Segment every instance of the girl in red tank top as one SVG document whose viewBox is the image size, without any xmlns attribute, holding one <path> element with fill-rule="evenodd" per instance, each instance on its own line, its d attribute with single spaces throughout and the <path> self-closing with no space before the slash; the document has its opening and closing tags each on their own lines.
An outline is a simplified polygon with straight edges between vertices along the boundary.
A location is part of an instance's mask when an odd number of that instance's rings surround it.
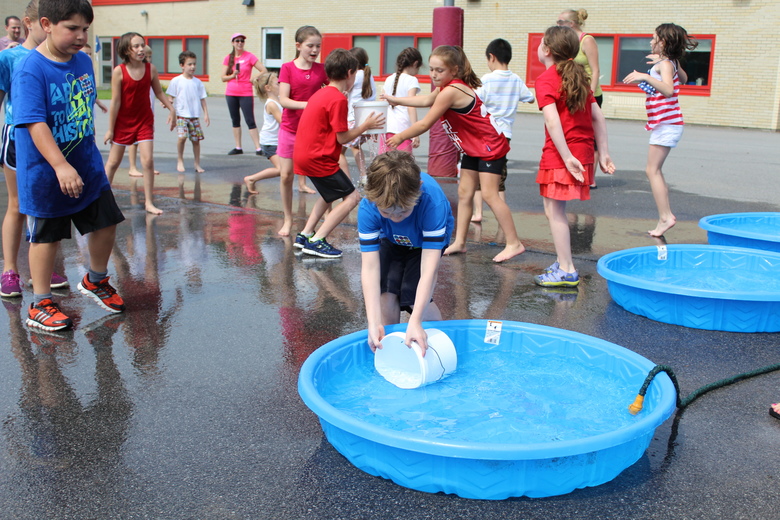
<svg viewBox="0 0 780 520">
<path fill-rule="evenodd" d="M 125 62 L 114 68 L 112 75 L 112 99 L 109 114 L 109 127 L 104 140 L 106 144 L 111 142 L 111 146 L 106 164 L 106 172 L 110 183 L 124 155 L 125 147 L 137 143 L 140 154 L 143 173 L 146 211 L 153 214 L 162 214 L 161 210 L 154 205 L 152 196 L 154 184 L 153 147 L 154 129 L 154 118 L 149 99 L 149 89 L 152 88 L 156 96 L 169 111 L 168 124 L 171 130 L 175 127 L 176 117 L 174 108 L 161 88 L 156 67 L 152 64 L 145 62 L 145 42 L 143 37 L 137 33 L 131 32 L 121 36 L 116 50 Z"/>
<path fill-rule="evenodd" d="M 391 137 L 387 142 L 389 148 L 394 149 L 405 140 L 418 136 L 427 131 L 437 119 L 441 119 L 444 129 L 457 148 L 462 152 L 461 171 L 458 193 L 458 207 L 455 239 L 443 254 L 453 254 L 466 252 L 466 239 L 473 208 L 473 197 L 477 187 L 481 186 L 483 198 L 495 215 L 499 225 L 506 238 L 506 247 L 493 258 L 493 262 L 503 262 L 526 251 L 518 237 L 510 209 L 504 200 L 500 197 L 498 188 L 509 147 L 508 140 L 492 125 L 492 118 L 474 92 L 481 84 L 462 49 L 456 46 L 438 46 L 432 53 L 429 61 L 431 78 L 435 88 L 430 95 L 400 98 L 383 95 L 390 104 L 414 107 L 431 107 L 426 117 L 405 130 Z"/>
</svg>

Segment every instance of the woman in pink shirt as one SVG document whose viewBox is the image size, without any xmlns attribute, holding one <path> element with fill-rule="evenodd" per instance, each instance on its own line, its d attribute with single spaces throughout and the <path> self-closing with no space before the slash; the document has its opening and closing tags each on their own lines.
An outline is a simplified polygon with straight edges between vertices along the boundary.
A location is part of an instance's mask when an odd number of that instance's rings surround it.
<svg viewBox="0 0 780 520">
<path fill-rule="evenodd" d="M 252 68 L 256 69 L 262 73 L 267 71 L 255 55 L 244 50 L 246 36 L 241 33 L 235 33 L 231 38 L 233 50 L 223 61 L 222 81 L 227 83 L 225 94 L 232 123 L 233 133 L 235 141 L 235 147 L 227 155 L 235 155 L 243 153 L 241 141 L 241 120 L 240 113 L 243 112 L 248 129 L 255 146 L 256 154 L 261 155 L 258 129 L 254 117 L 254 95 L 252 83 Z"/>
</svg>

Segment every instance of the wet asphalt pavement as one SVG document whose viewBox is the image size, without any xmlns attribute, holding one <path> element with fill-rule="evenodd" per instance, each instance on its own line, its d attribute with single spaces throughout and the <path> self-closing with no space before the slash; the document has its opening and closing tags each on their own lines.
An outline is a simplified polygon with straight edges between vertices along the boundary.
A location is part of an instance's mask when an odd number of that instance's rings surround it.
<svg viewBox="0 0 780 520">
<path fill-rule="evenodd" d="M 331 242 L 346 252 L 340 261 L 296 256 L 291 240 L 275 236 L 281 220 L 277 180 L 257 184 L 262 194 L 248 198 L 241 177 L 270 165 L 264 157 L 224 155 L 233 146 L 223 99 L 210 99 L 213 123 L 203 144 L 205 174 L 176 174 L 173 138 L 158 122 L 156 197 L 163 216 L 144 214 L 136 185 L 120 169 L 115 192 L 127 219 L 119 228 L 109 274 L 129 306 L 125 314 L 108 316 L 74 289 L 56 291 L 58 300 L 76 324 L 72 332 L 48 334 L 28 330 L 22 317 L 33 296 L 28 287 L 21 299 L 3 301 L 0 328 L 0 518 L 17 519 L 485 519 L 778 519 L 780 422 L 766 414 L 770 403 L 780 400 L 780 372 L 767 375 L 707 394 L 660 428 L 646 454 L 612 482 L 559 497 L 490 502 L 416 492 L 357 470 L 329 445 L 316 418 L 299 399 L 296 386 L 299 367 L 317 346 L 365 327 L 359 276 L 360 263 L 354 214 L 333 233 Z M 489 260 L 498 251 L 495 221 L 487 208 L 483 225 L 471 225 L 468 254 L 444 258 L 435 295 L 446 319 L 486 318 L 537 323 L 578 331 L 614 342 L 675 370 L 685 395 L 705 384 L 780 361 L 779 334 L 740 334 L 697 330 L 659 323 L 627 312 L 612 302 L 605 282 L 596 272 L 596 259 L 610 251 L 656 243 L 644 233 L 654 227 L 655 209 L 643 171 L 648 141 L 640 122 L 609 121 L 610 145 L 619 173 L 611 178 L 600 174 L 591 201 L 570 204 L 573 245 L 582 280 L 578 293 L 562 293 L 533 286 L 532 276 L 551 263 L 555 256 L 533 176 L 543 141 L 540 116 L 520 115 L 515 127 L 507 198 L 528 252 L 502 266 Z M 780 211 L 780 134 L 747 130 L 688 127 L 679 148 L 672 152 L 665 168 L 678 225 L 666 235 L 669 243 L 705 243 L 706 235 L 696 223 L 704 215 L 741 211 Z M 63 241 L 60 267 L 74 284 L 85 274 L 85 240 Z M 295 194 L 296 230 L 301 228 L 315 196 Z M 457 185 L 443 180 L 444 189 L 455 202 Z M 27 279 L 26 248 L 23 244 L 22 275 Z M 6 199 L 4 182 L 0 194 L 3 208 Z M 417 153 L 424 166 L 425 146 Z"/>
</svg>

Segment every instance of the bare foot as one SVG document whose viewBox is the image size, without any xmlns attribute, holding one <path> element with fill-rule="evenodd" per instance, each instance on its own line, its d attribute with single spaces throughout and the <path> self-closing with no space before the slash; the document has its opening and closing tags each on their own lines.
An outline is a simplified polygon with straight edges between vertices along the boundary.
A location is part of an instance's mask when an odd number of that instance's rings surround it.
<svg viewBox="0 0 780 520">
<path fill-rule="evenodd" d="M 506 245 L 503 251 L 494 257 L 493 261 L 497 263 L 503 262 L 523 253 L 525 251 L 525 247 L 519 241 L 517 245 Z"/>
<path fill-rule="evenodd" d="M 250 180 L 249 176 L 246 177 L 244 177 L 244 181 L 247 188 L 248 193 L 253 194 L 257 194 L 260 192 L 254 189 L 255 183 L 255 182 Z"/>
<path fill-rule="evenodd" d="M 443 255 L 451 255 L 463 253 L 466 253 L 467 250 L 465 244 L 461 245 L 454 243 L 445 249 Z"/>
<path fill-rule="evenodd" d="M 199 165 L 195 165 L 194 168 L 196 173 L 203 173 L 206 171 Z"/>
<path fill-rule="evenodd" d="M 309 194 L 314 194 L 318 193 L 317 191 L 311 188 L 310 188 L 306 185 L 302 186 L 299 186 L 298 192 L 302 193 Z"/>
<path fill-rule="evenodd" d="M 651 236 L 656 237 L 660 237 L 664 235 L 666 231 L 672 228 L 676 223 L 676 217 L 673 217 L 667 220 L 659 220 L 657 225 L 654 230 L 649 230 L 648 233 Z"/>
<path fill-rule="evenodd" d="M 285 221 L 282 227 L 277 233 L 280 236 L 290 236 L 291 229 L 292 225 L 292 222 L 289 222 Z"/>
<path fill-rule="evenodd" d="M 138 178 L 143 177 L 143 176 L 142 172 L 141 172 L 136 169 L 130 169 L 128 173 L 129 176 Z"/>
<path fill-rule="evenodd" d="M 157 170 L 154 170 L 154 174 L 156 175 L 160 175 L 161 172 Z"/>
<path fill-rule="evenodd" d="M 145 206 L 145 210 L 149 213 L 154 215 L 158 215 L 163 214 L 163 211 L 159 209 L 151 203 L 147 203 Z"/>
<path fill-rule="evenodd" d="M 177 162 L 177 166 L 176 168 L 178 172 L 185 172 L 185 167 L 183 163 L 184 162 Z M 155 172 L 155 174 L 158 174 L 158 172 Z"/>
<path fill-rule="evenodd" d="M 470 221 L 474 223 L 478 223 L 482 222 L 482 215 L 479 215 L 475 214 L 471 217 Z"/>
</svg>

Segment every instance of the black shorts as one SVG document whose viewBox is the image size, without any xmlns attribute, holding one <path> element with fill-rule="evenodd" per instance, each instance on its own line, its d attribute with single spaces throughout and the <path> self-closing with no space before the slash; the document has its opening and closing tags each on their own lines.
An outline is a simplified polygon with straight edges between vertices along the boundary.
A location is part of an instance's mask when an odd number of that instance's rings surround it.
<svg viewBox="0 0 780 520">
<path fill-rule="evenodd" d="M 480 158 L 472 157 L 462 153 L 461 164 L 461 169 L 466 169 L 481 172 L 493 173 L 494 174 L 501 175 L 503 170 L 505 169 L 507 160 L 505 156 L 501 158 L 489 161 L 486 161 Z"/>
<path fill-rule="evenodd" d="M 71 238 L 71 223 L 75 225 L 77 229 L 82 235 L 118 224 L 123 221 L 124 217 L 116 202 L 111 190 L 104 190 L 99 197 L 85 208 L 75 214 L 58 217 L 46 218 L 27 216 L 27 227 L 26 238 L 29 243 L 52 243 Z"/>
<path fill-rule="evenodd" d="M 7 166 L 12 170 L 16 172 L 16 162 L 15 141 L 12 135 L 13 125 L 4 124 L 2 132 L 2 148 L 0 151 L 0 164 Z"/>
<path fill-rule="evenodd" d="M 504 159 L 503 166 L 501 173 L 501 178 L 499 184 L 499 192 L 503 192 L 506 191 L 505 183 L 508 174 L 507 167 L 508 160 Z M 478 181 L 476 190 L 482 189 Z M 507 142 L 511 142 L 511 139 L 507 138 Z"/>
<path fill-rule="evenodd" d="M 398 245 L 383 237 L 380 241 L 380 285 L 381 293 L 390 293 L 398 296 L 401 310 L 411 313 L 413 307 L 420 278 L 421 258 L 423 249 Z"/>
<path fill-rule="evenodd" d="M 333 174 L 323 177 L 308 177 L 322 198 L 328 203 L 344 198 L 348 196 L 356 190 L 350 178 L 340 169 Z"/>
</svg>

